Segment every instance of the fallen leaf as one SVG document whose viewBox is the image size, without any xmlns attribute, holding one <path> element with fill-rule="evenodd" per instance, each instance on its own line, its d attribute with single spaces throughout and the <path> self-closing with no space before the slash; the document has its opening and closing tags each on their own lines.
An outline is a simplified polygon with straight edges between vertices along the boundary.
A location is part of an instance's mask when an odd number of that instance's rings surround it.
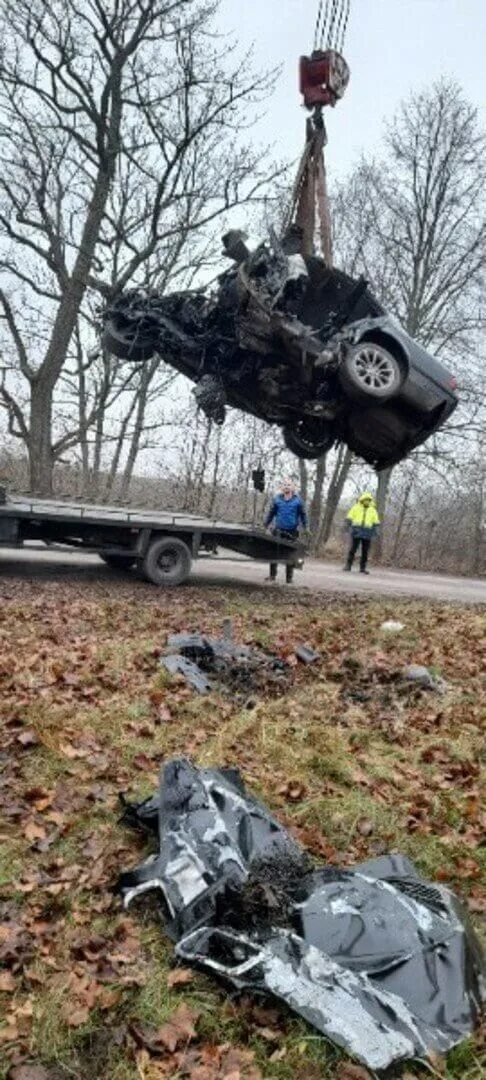
<svg viewBox="0 0 486 1080">
<path fill-rule="evenodd" d="M 8 1022 L 4 1027 L 0 1028 L 0 1044 L 6 1044 L 10 1042 L 15 1042 L 19 1037 L 19 1029 L 15 1022 L 9 1018 Z"/>
<path fill-rule="evenodd" d="M 66 1022 L 69 1027 L 74 1027 L 74 1028 L 84 1025 L 88 1020 L 90 1011 L 87 1006 L 80 1006 L 80 1007 L 73 1009 L 67 1006 L 64 1012 L 64 1017 Z"/>
<path fill-rule="evenodd" d="M 357 830 L 362 836 L 366 837 L 372 834 L 373 830 L 373 824 L 370 819 L 362 818 L 357 823 Z"/>
<path fill-rule="evenodd" d="M 9 1080 L 48 1080 L 48 1072 L 42 1065 L 34 1064 L 23 1064 L 11 1068 L 9 1072 Z"/>
<path fill-rule="evenodd" d="M 427 1054 L 427 1060 L 431 1065 L 436 1072 L 440 1075 L 445 1075 L 446 1071 L 446 1060 L 444 1056 L 430 1049 Z"/>
<path fill-rule="evenodd" d="M 88 756 L 88 750 L 77 748 L 68 743 L 61 743 L 59 749 L 67 758 L 72 760 L 84 758 Z"/>
<path fill-rule="evenodd" d="M 468 901 L 468 908 L 470 912 L 474 913 L 481 914 L 486 912 L 486 896 L 480 897 L 482 896 L 471 896 Z"/>
<path fill-rule="evenodd" d="M 337 1070 L 336 1076 L 337 1080 L 372 1080 L 371 1075 L 367 1069 L 361 1066 L 348 1062 L 341 1062 Z"/>
<path fill-rule="evenodd" d="M 38 737 L 36 733 L 33 729 L 26 729 L 20 733 L 17 737 L 17 742 L 21 744 L 23 747 L 27 747 L 37 745 L 39 741 Z"/>
<path fill-rule="evenodd" d="M 167 978 L 167 985 L 169 989 L 171 989 L 177 986 L 185 985 L 194 980 L 194 972 L 188 968 L 177 968 L 170 972 Z"/>
<path fill-rule="evenodd" d="M 277 1031 L 266 1027 L 258 1029 L 258 1035 L 270 1042 L 277 1042 L 281 1039 L 281 1034 Z"/>
<path fill-rule="evenodd" d="M 7 993 L 11 993 L 15 991 L 17 985 L 15 979 L 9 970 L 8 971 L 0 972 L 0 992 Z"/>
<path fill-rule="evenodd" d="M 285 1047 L 274 1051 L 270 1056 L 269 1060 L 273 1063 L 277 1063 L 285 1058 L 287 1051 Z"/>
<path fill-rule="evenodd" d="M 104 1011 L 110 1009 L 120 1002 L 121 998 L 121 994 L 119 990 L 106 988 L 102 987 L 98 993 L 96 1003 Z"/>
<path fill-rule="evenodd" d="M 278 793 L 290 801 L 297 801 L 303 798 L 306 793 L 305 785 L 299 781 L 293 780 L 278 788 Z"/>
<path fill-rule="evenodd" d="M 183 1003 L 178 1008 L 173 1014 L 170 1020 L 159 1029 L 156 1033 L 154 1041 L 163 1044 L 172 1054 L 180 1044 L 190 1041 L 198 1036 L 194 1025 L 199 1017 L 200 1013 L 190 1008 L 187 1004 Z"/>
<path fill-rule="evenodd" d="M 30 842 L 37 840 L 44 840 L 46 836 L 45 829 L 34 821 L 28 821 L 23 830 L 26 839 Z"/>
</svg>

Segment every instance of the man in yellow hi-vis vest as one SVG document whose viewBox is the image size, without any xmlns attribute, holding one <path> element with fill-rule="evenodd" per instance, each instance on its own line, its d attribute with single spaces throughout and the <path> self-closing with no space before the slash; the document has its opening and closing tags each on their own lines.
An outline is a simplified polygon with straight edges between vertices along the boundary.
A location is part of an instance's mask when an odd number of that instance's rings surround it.
<svg viewBox="0 0 486 1080">
<path fill-rule="evenodd" d="M 351 542 L 344 570 L 351 571 L 354 558 L 361 543 L 360 566 L 360 572 L 368 575 L 367 563 L 371 541 L 378 532 L 380 521 L 373 496 L 368 492 L 364 492 L 349 511 L 346 518 L 346 526 L 351 536 Z"/>
</svg>

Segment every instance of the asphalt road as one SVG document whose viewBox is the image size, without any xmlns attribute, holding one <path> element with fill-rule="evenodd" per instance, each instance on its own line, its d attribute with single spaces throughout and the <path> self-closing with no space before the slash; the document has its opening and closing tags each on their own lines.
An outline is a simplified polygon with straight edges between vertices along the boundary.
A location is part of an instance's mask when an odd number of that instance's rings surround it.
<svg viewBox="0 0 486 1080">
<path fill-rule="evenodd" d="M 473 579 L 388 569 L 371 568 L 370 576 L 362 575 L 356 570 L 351 573 L 344 573 L 340 565 L 310 560 L 302 571 L 295 572 L 295 586 L 307 588 L 314 591 L 421 597 L 465 603 L 486 603 L 486 579 Z M 126 576 L 110 570 L 96 556 L 77 552 L 55 552 L 25 548 L 21 550 L 0 549 L 0 595 L 2 581 L 23 580 L 39 581 L 60 578 L 75 581 L 80 584 L 84 581 L 113 581 L 114 591 L 118 580 Z M 194 565 L 191 582 L 202 586 L 206 582 L 223 585 L 239 582 L 248 586 L 261 586 L 268 571 L 266 566 L 249 561 L 201 559 Z M 280 567 L 280 583 L 284 580 L 284 570 Z M 279 587 L 269 584 L 268 589 Z"/>
</svg>

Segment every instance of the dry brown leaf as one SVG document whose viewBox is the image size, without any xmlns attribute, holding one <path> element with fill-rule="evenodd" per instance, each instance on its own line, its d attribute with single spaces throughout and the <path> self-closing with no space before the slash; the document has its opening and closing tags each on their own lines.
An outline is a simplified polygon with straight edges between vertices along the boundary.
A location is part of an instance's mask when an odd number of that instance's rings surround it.
<svg viewBox="0 0 486 1080">
<path fill-rule="evenodd" d="M 157 1031 L 154 1040 L 154 1042 L 163 1044 L 169 1052 L 173 1053 L 180 1044 L 190 1041 L 198 1036 L 194 1026 L 200 1014 L 199 1012 L 190 1008 L 187 1004 L 183 1003 L 178 1008 L 173 1014 L 170 1020 Z"/>
<path fill-rule="evenodd" d="M 37 840 L 44 840 L 46 836 L 45 829 L 33 820 L 29 820 L 23 830 L 26 839 L 30 842 Z"/>
<path fill-rule="evenodd" d="M 277 1063 L 285 1058 L 287 1054 L 287 1048 L 283 1047 L 274 1051 L 270 1056 L 269 1060 L 273 1063 Z"/>
<path fill-rule="evenodd" d="M 446 1071 L 446 1060 L 444 1056 L 432 1050 L 427 1053 L 427 1059 L 435 1071 L 440 1075 L 445 1075 Z"/>
<path fill-rule="evenodd" d="M 341 1062 L 338 1066 L 336 1076 L 336 1080 L 372 1080 L 371 1075 L 367 1069 L 362 1066 L 349 1062 Z"/>
<path fill-rule="evenodd" d="M 17 736 L 17 742 L 21 744 L 24 748 L 25 747 L 33 746 L 38 744 L 39 740 L 37 735 L 33 729 L 26 729 Z"/>
<path fill-rule="evenodd" d="M 0 972 L 0 992 L 7 993 L 11 993 L 15 991 L 17 985 L 15 979 L 9 970 L 8 971 Z"/>
<path fill-rule="evenodd" d="M 102 987 L 98 991 L 96 1001 L 97 1005 L 104 1011 L 108 1010 L 118 1004 L 121 999 L 121 993 L 119 990 Z"/>
<path fill-rule="evenodd" d="M 61 743 L 59 747 L 60 751 L 69 759 L 73 760 L 87 757 L 89 752 L 83 749 L 77 748 L 68 743 Z"/>
<path fill-rule="evenodd" d="M 81 1026 L 87 1022 L 89 1018 L 90 1009 L 86 1006 L 79 1006 L 76 1008 L 70 1010 L 67 1006 L 64 1012 L 64 1018 L 69 1027 L 73 1027 L 75 1028 Z"/>
<path fill-rule="evenodd" d="M 177 968 L 170 972 L 167 978 L 167 985 L 169 989 L 179 986 L 186 985 L 194 980 L 194 973 L 190 968 Z"/>
<path fill-rule="evenodd" d="M 271 1029 L 267 1027 L 263 1027 L 258 1029 L 258 1035 L 265 1039 L 266 1041 L 271 1042 L 278 1042 L 281 1037 L 281 1032 Z"/>
<path fill-rule="evenodd" d="M 10 1042 L 15 1042 L 19 1037 L 19 1030 L 17 1025 L 10 1017 L 7 1023 L 4 1027 L 0 1028 L 0 1045 L 6 1044 Z"/>
<path fill-rule="evenodd" d="M 33 1064 L 24 1064 L 15 1066 L 9 1070 L 9 1080 L 48 1080 L 48 1072 L 42 1065 L 31 1063 Z"/>
</svg>

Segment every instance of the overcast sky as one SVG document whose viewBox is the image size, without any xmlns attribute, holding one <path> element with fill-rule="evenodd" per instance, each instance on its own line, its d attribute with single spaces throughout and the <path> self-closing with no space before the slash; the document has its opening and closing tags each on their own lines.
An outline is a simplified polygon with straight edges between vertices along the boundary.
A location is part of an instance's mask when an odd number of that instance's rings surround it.
<svg viewBox="0 0 486 1080">
<path fill-rule="evenodd" d="M 352 0 L 344 53 L 351 69 L 351 80 L 344 98 L 334 110 L 327 109 L 329 141 L 327 164 L 331 175 L 342 175 L 358 157 L 361 150 L 372 151 L 379 143 L 384 118 L 392 115 L 400 101 L 415 88 L 420 87 L 443 75 L 452 76 L 462 85 L 469 99 L 477 106 L 482 121 L 486 127 L 486 0 Z M 234 34 L 242 49 L 254 45 L 255 62 L 260 67 L 282 66 L 276 89 L 268 104 L 267 114 L 259 123 L 254 133 L 259 141 L 273 143 L 279 156 L 293 159 L 300 154 L 303 145 L 305 112 L 299 107 L 300 99 L 297 82 L 298 56 L 312 51 L 318 0 L 222 0 L 219 21 L 222 30 Z"/>
</svg>

